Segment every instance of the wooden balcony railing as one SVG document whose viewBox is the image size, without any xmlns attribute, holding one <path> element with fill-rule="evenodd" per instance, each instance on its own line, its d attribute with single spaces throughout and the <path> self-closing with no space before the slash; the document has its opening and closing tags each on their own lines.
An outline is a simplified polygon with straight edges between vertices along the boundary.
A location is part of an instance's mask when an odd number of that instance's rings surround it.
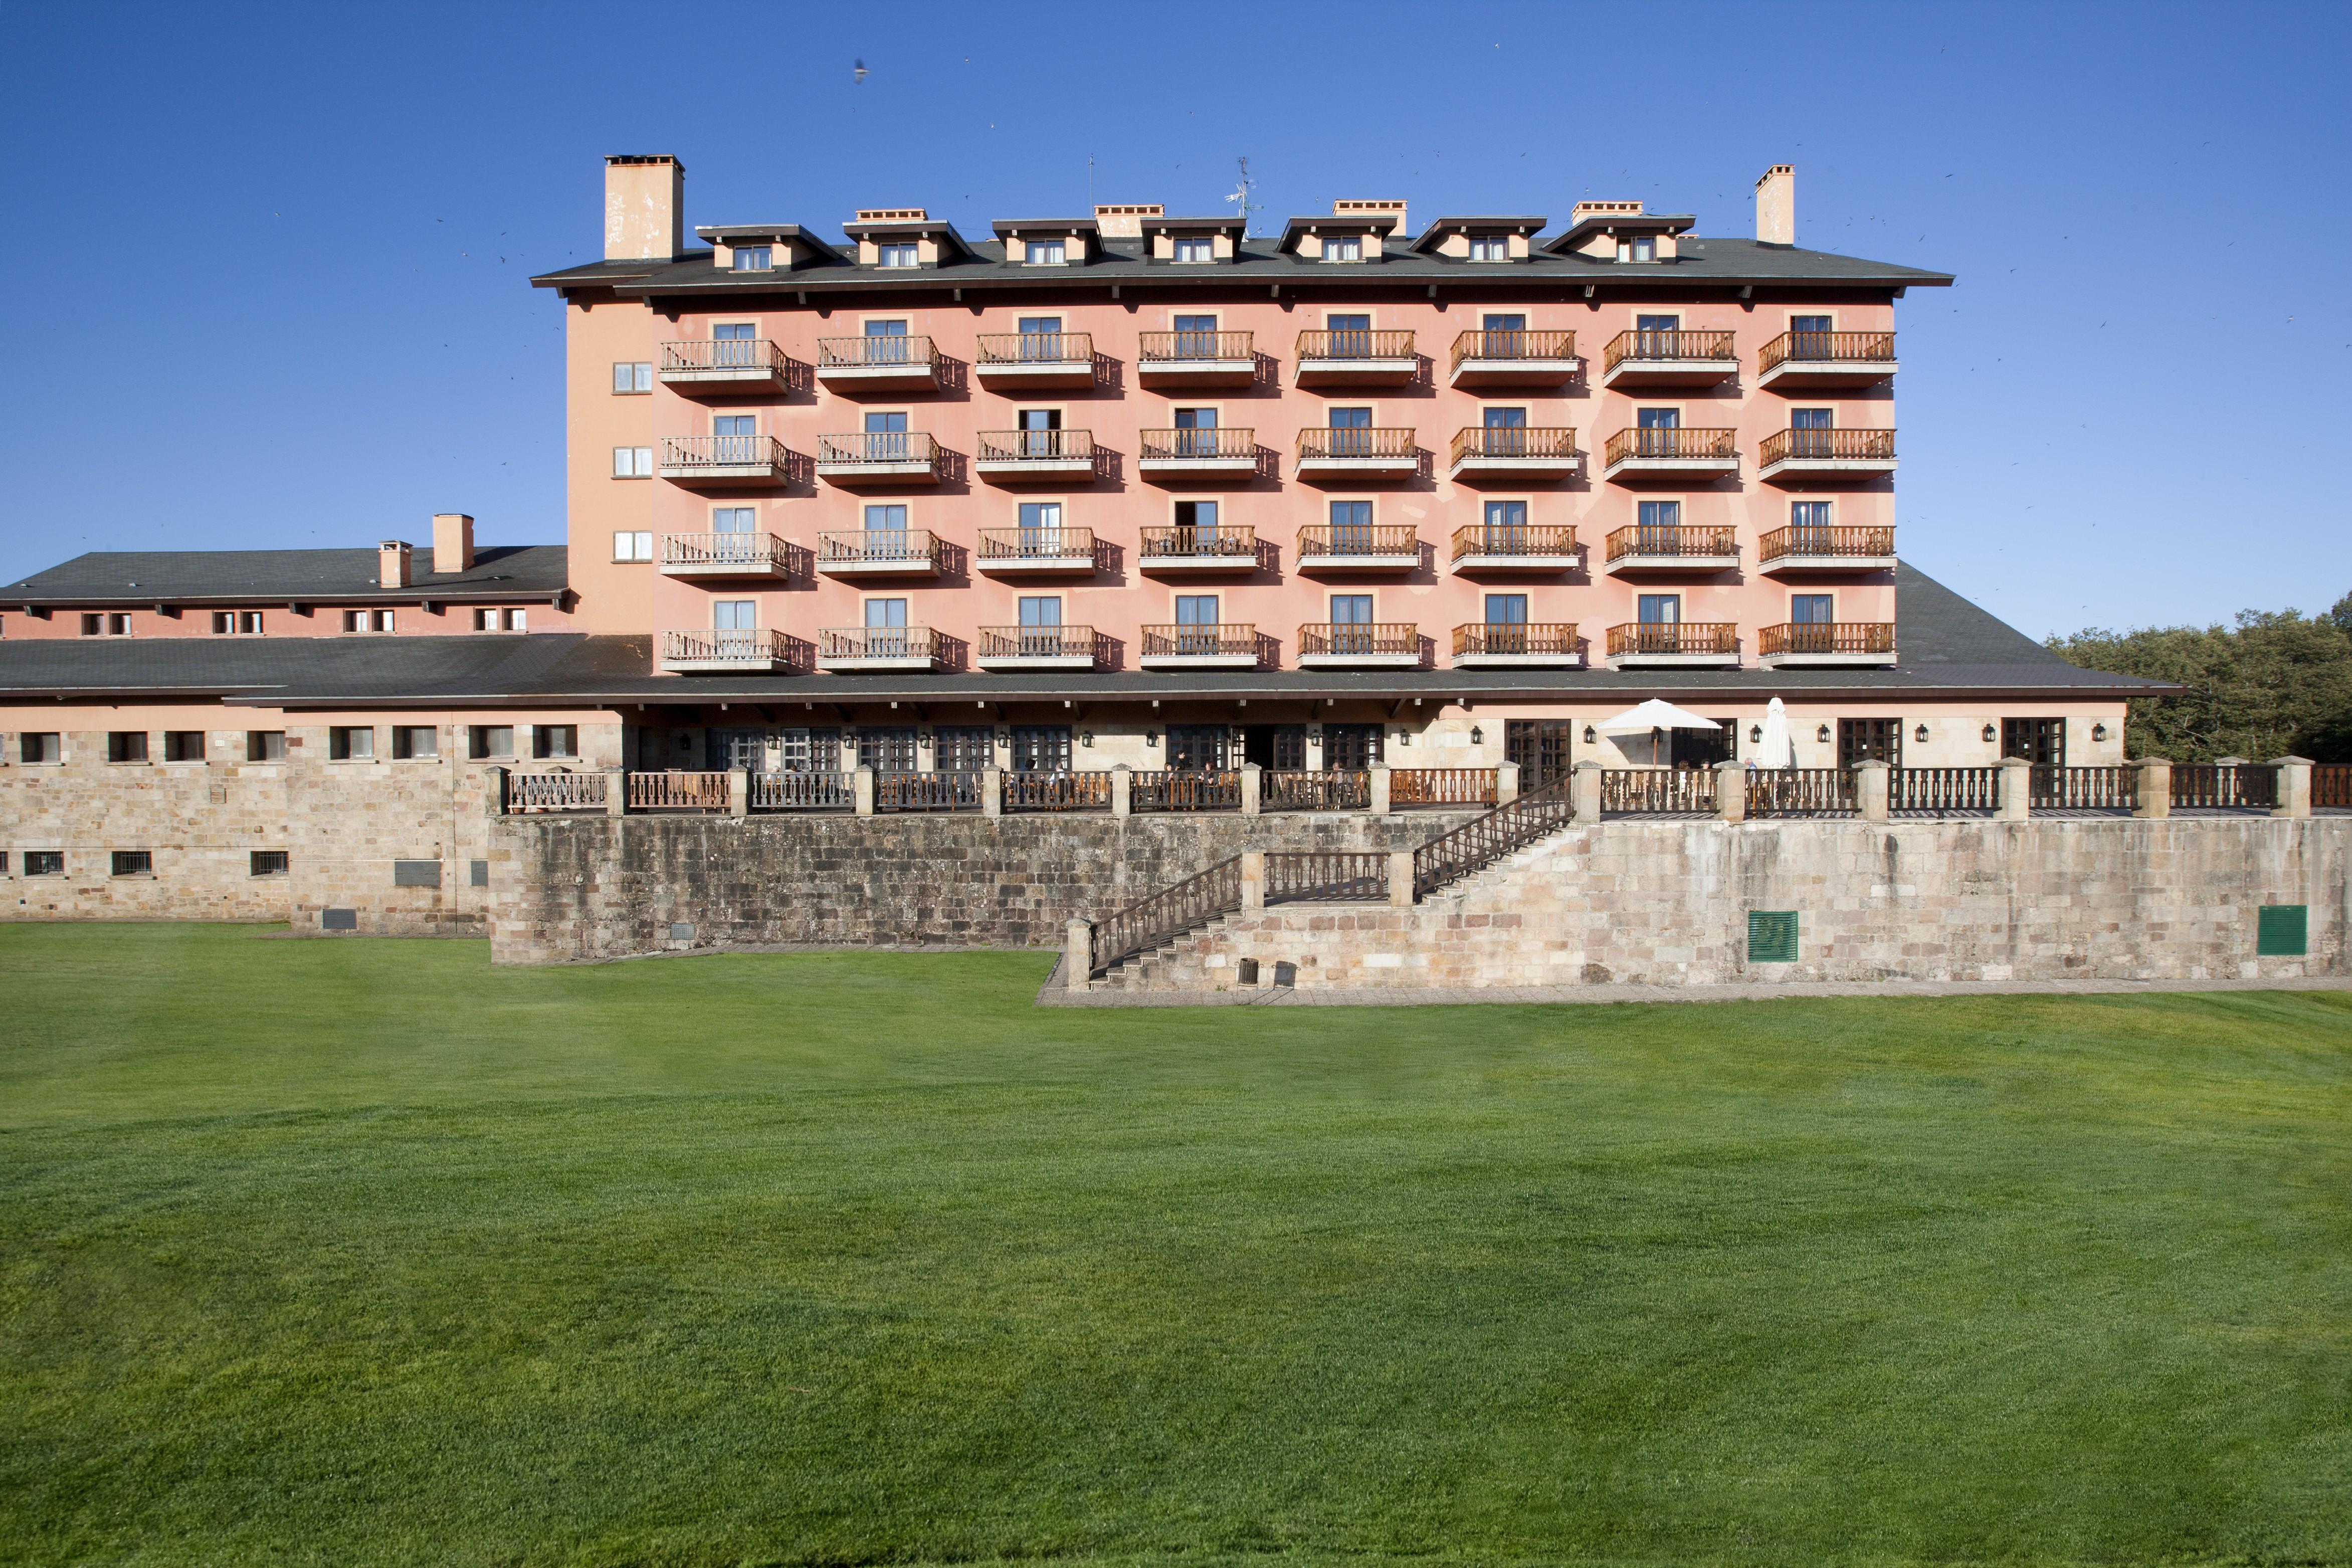
<svg viewBox="0 0 2352 1568">
<path fill-rule="evenodd" d="M 661 344 L 662 372 L 705 372 L 719 370 L 782 371 L 789 365 L 789 359 L 774 342 L 764 339 L 722 339 L 666 342 Z"/>
<path fill-rule="evenodd" d="M 730 810 L 729 776 L 725 772 L 630 772 L 626 776 L 626 809 L 632 812 L 667 810 L 674 811 L 722 812 Z"/>
<path fill-rule="evenodd" d="M 1090 431 L 1085 430 L 980 431 L 977 437 L 977 460 L 985 463 L 1028 461 L 1092 460 L 1095 452 Z"/>
<path fill-rule="evenodd" d="M 1575 525 L 1535 524 L 1519 526 L 1471 524 L 1456 529 L 1452 541 L 1452 560 L 1457 562 L 1471 557 L 1557 557 L 1573 555 L 1577 550 Z"/>
<path fill-rule="evenodd" d="M 1067 526 L 1055 529 L 1015 528 L 982 529 L 979 533 L 980 556 L 982 562 L 1014 560 L 1064 560 L 1077 563 L 1092 563 L 1096 555 L 1096 542 L 1091 528 Z"/>
<path fill-rule="evenodd" d="M 1759 560 L 1765 564 L 1788 557 L 1814 558 L 1884 558 L 1895 555 L 1894 527 L 1869 526 L 1794 525 L 1769 531 L 1759 539 Z"/>
<path fill-rule="evenodd" d="M 1682 524 L 1633 524 L 1612 531 L 1606 538 L 1607 560 L 1612 563 L 1628 558 L 1723 558 L 1738 554 L 1736 529 L 1732 526 Z"/>
<path fill-rule="evenodd" d="M 1145 558 L 1192 558 L 1255 561 L 1257 548 L 1253 525 L 1218 525 L 1212 527 L 1190 526 L 1146 527 L 1140 530 L 1140 553 Z"/>
<path fill-rule="evenodd" d="M 874 530 L 823 533 L 818 536 L 818 562 L 820 565 L 881 564 L 937 564 L 938 542 L 927 530 Z"/>
<path fill-rule="evenodd" d="M 1049 812 L 1106 810 L 1111 806 L 1111 773 L 1106 770 L 1076 772 L 1060 771 L 1008 771 L 1003 776 L 1003 809 L 1015 812 Z"/>
<path fill-rule="evenodd" d="M 1468 458 L 1573 460 L 1576 433 L 1574 427 L 1519 427 L 1468 426 L 1458 430 L 1452 442 L 1449 462 L 1457 463 Z"/>
<path fill-rule="evenodd" d="M 1712 768 L 1667 768 L 1607 769 L 1601 773 L 1601 805 L 1604 814 L 1682 815 L 1714 812 L 1717 805 L 1716 775 Z"/>
<path fill-rule="evenodd" d="M 1241 804 L 1241 773 L 1236 770 L 1183 769 L 1136 770 L 1130 777 L 1130 806 L 1135 812 L 1239 810 Z"/>
<path fill-rule="evenodd" d="M 1219 623 L 1209 625 L 1147 625 L 1141 627 L 1141 650 L 1143 657 L 1257 657 L 1257 637 L 1253 624 Z"/>
<path fill-rule="evenodd" d="M 1727 428 L 1628 428 L 1611 437 L 1605 447 L 1605 462 L 1612 464 L 1629 459 L 1714 460 L 1737 458 L 1737 431 Z"/>
<path fill-rule="evenodd" d="M 1418 898 L 1475 872 L 1573 819 L 1571 775 L 1565 773 L 1549 783 L 1538 786 L 1414 850 L 1414 894 Z"/>
<path fill-rule="evenodd" d="M 1490 656 L 1496 657 L 1573 656 L 1578 652 L 1577 623 L 1465 623 L 1454 628 L 1453 649 L 1454 658 Z"/>
<path fill-rule="evenodd" d="M 1407 427 L 1338 428 L 1310 426 L 1298 432 L 1296 455 L 1299 461 L 1324 459 L 1411 459 L 1416 455 L 1415 431 Z"/>
<path fill-rule="evenodd" d="M 1682 623 L 1625 623 L 1610 627 L 1607 633 L 1607 649 L 1609 656 L 1734 655 L 1738 652 L 1738 624 L 1685 622 Z"/>
<path fill-rule="evenodd" d="M 1748 792 L 1747 815 L 1752 817 L 1822 816 L 1853 816 L 1857 808 L 1853 772 L 1844 768 L 1752 769 L 1747 773 Z"/>
<path fill-rule="evenodd" d="M 1351 657 L 1416 656 L 1421 652 L 1417 623 L 1357 624 L 1308 623 L 1298 627 L 1298 652 L 1301 656 L 1322 655 Z"/>
<path fill-rule="evenodd" d="M 1892 460 L 1895 456 L 1895 432 L 1891 429 L 1790 429 L 1774 433 L 1764 439 L 1759 452 L 1763 466 L 1788 459 L 1823 460 Z"/>
<path fill-rule="evenodd" d="M 1147 331 L 1139 334 L 1139 357 L 1141 363 L 1202 362 L 1244 362 L 1254 360 L 1254 334 L 1249 331 Z"/>
<path fill-rule="evenodd" d="M 2314 809 L 2352 809 L 2352 763 L 2317 763 L 2312 769 L 2310 803 Z"/>
<path fill-rule="evenodd" d="M 818 462 L 822 465 L 896 465 L 912 468 L 931 467 L 936 460 L 937 444 L 929 434 L 919 432 L 858 432 L 819 436 Z"/>
<path fill-rule="evenodd" d="M 1389 360 L 1414 358 L 1414 333 L 1412 330 L 1301 330 L 1297 340 L 1297 357 L 1301 360 Z"/>
<path fill-rule="evenodd" d="M 737 662 L 748 664 L 783 660 L 790 657 L 790 639 L 781 631 L 764 628 L 734 628 L 700 631 L 666 631 L 663 635 L 663 660 L 679 662 Z"/>
<path fill-rule="evenodd" d="M 2029 811 L 2081 810 L 2116 813 L 2137 809 L 2138 769 L 2135 766 L 2069 767 L 2036 764 L 2029 774 Z"/>
<path fill-rule="evenodd" d="M 1445 806 L 1493 806 L 1497 802 L 1498 774 L 1494 768 L 1394 768 L 1390 773 L 1390 801 L 1391 808 Z"/>
<path fill-rule="evenodd" d="M 982 658 L 1061 658 L 1095 657 L 1097 643 L 1095 630 L 1088 626 L 1064 625 L 980 627 L 978 655 Z"/>
<path fill-rule="evenodd" d="M 707 567 L 782 570 L 790 550 L 783 541 L 770 533 L 753 532 L 663 534 L 661 565 L 678 568 Z"/>
<path fill-rule="evenodd" d="M 1575 331 L 1558 330 L 1468 330 L 1458 334 L 1452 347 L 1451 364 L 1456 369 L 1466 362 L 1493 361 L 1564 361 L 1575 358 Z"/>
<path fill-rule="evenodd" d="M 929 335 L 900 335 L 827 338 L 818 340 L 819 367 L 866 368 L 933 366 L 939 357 L 933 340 Z"/>
<path fill-rule="evenodd" d="M 558 773 L 512 773 L 507 776 L 505 808 L 509 813 L 541 813 L 608 809 L 607 776 L 603 771 Z"/>
<path fill-rule="evenodd" d="M 1737 362 L 1732 331 L 1621 331 L 1604 350 L 1604 373 L 1627 361 L 1710 361 Z"/>
<path fill-rule="evenodd" d="M 749 808 L 752 810 L 846 810 L 855 808 L 854 774 L 843 772 L 752 773 L 750 777 Z"/>
<path fill-rule="evenodd" d="M 703 468 L 767 467 L 782 469 L 788 461 L 788 450 L 778 439 L 765 435 L 664 437 L 661 466 L 666 468 Z"/>
<path fill-rule="evenodd" d="M 1772 340 L 1759 351 L 1759 372 L 1769 371 L 1786 362 L 1836 363 L 1889 363 L 1895 360 L 1895 334 L 1891 331 L 1790 331 Z"/>
<path fill-rule="evenodd" d="M 940 771 L 877 772 L 874 778 L 877 812 L 950 811 L 980 809 L 982 805 L 983 775 L 978 770 Z"/>
<path fill-rule="evenodd" d="M 2245 763 L 2174 764 L 2169 771 L 2170 803 L 2175 808 L 2269 811 L 2277 805 L 2278 769 L 2273 764 Z"/>
<path fill-rule="evenodd" d="M 1387 857 L 1384 851 L 1268 851 L 1265 863 L 1265 896 L 1268 903 L 1293 901 L 1385 901 L 1388 896 Z"/>
<path fill-rule="evenodd" d="M 1097 923 L 1092 931 L 1087 957 L 1088 976 L 1099 974 L 1125 960 L 1156 949 L 1183 932 L 1241 908 L 1242 887 L 1238 855 L 1218 863 L 1193 877 L 1164 889 Z M 1238 775 L 1234 775 L 1235 809 L 1238 805 Z M 1143 774 L 1138 773 L 1135 786 L 1139 792 Z"/>
<path fill-rule="evenodd" d="M 1419 557 L 1420 543 L 1416 525 L 1406 524 L 1312 525 L 1300 529 L 1297 542 L 1297 554 L 1302 558 L 1389 557 Z"/>
<path fill-rule="evenodd" d="M 1220 458 L 1254 459 L 1256 451 L 1254 427 L 1218 427 L 1214 428 L 1145 429 L 1139 433 L 1140 458 L 1145 460 L 1160 459 L 1171 460 Z"/>
<path fill-rule="evenodd" d="M 1094 356 L 1090 332 L 1018 332 L 1000 334 L 982 334 L 978 337 L 978 362 L 981 365 L 1090 363 Z"/>
<path fill-rule="evenodd" d="M 1307 770 L 1266 769 L 1260 774 L 1262 808 L 1279 810 L 1344 810 L 1370 807 L 1370 774 L 1362 770 L 1310 771 Z"/>
<path fill-rule="evenodd" d="M 1889 805 L 1890 811 L 1929 816 L 1990 816 L 1997 808 L 2001 769 L 1997 766 L 1965 766 L 1958 767 L 1896 767 L 1889 769 Z"/>
<path fill-rule="evenodd" d="M 819 633 L 819 659 L 910 659 L 937 658 L 941 639 L 930 628 L 920 626 L 862 627 L 822 629 Z"/>
<path fill-rule="evenodd" d="M 1842 622 L 1828 624 L 1775 624 L 1759 627 L 1759 652 L 1763 656 L 1815 654 L 1827 655 L 1892 655 L 1895 647 L 1895 623 Z"/>
</svg>

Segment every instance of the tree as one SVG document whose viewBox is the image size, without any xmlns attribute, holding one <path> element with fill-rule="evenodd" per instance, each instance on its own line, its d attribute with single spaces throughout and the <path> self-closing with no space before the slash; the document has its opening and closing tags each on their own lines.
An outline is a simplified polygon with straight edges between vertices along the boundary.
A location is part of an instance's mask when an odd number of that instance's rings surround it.
<svg viewBox="0 0 2352 1568">
<path fill-rule="evenodd" d="M 2180 696 L 2132 700 L 2126 731 L 2128 754 L 2200 763 L 2232 754 L 2263 761 L 2292 753 L 2325 762 L 2352 761 L 2352 595 L 2347 595 L 2324 616 L 2306 618 L 2296 611 L 2240 613 L 2233 626 L 2143 628 L 2122 633 L 2091 628 L 2047 645 L 2078 667 L 2172 681 L 2189 689 Z"/>
</svg>

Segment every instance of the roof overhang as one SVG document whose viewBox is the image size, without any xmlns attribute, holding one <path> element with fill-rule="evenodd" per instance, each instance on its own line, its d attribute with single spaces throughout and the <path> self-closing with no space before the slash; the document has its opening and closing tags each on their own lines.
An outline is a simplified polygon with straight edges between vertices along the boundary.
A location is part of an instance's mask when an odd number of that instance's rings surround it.
<svg viewBox="0 0 2352 1568">
<path fill-rule="evenodd" d="M 1445 237 L 1454 234 L 1481 236 L 1515 234 L 1531 237 L 1540 232 L 1549 219 L 1541 216 L 1442 216 L 1433 220 L 1407 247 L 1411 251 L 1431 255 Z"/>
</svg>

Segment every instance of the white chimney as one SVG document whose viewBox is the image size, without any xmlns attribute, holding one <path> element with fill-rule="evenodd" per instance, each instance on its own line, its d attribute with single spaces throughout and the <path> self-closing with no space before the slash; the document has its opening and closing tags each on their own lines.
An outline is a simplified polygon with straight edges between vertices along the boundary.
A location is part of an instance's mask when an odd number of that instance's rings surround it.
<svg viewBox="0 0 2352 1568">
<path fill-rule="evenodd" d="M 379 586 L 384 588 L 406 588 L 412 585 L 412 552 L 410 544 L 400 541 L 384 541 L 379 544 Z"/>
<path fill-rule="evenodd" d="M 1162 217 L 1165 214 L 1162 204 L 1129 204 L 1109 205 L 1097 204 L 1094 210 L 1099 237 L 1108 238 L 1141 237 L 1143 219 Z"/>
<path fill-rule="evenodd" d="M 1360 218 L 1387 224 L 1386 233 L 1402 237 L 1407 228 L 1407 202 L 1402 199 L 1334 199 L 1331 211 L 1335 217 Z"/>
<path fill-rule="evenodd" d="M 1794 176 L 1792 164 L 1778 163 L 1770 167 L 1756 183 L 1756 238 L 1759 242 L 1786 246 L 1794 246 Z"/>
<path fill-rule="evenodd" d="M 608 259 L 644 259 L 676 260 L 683 247 L 683 167 L 673 155 L 610 155 L 605 158 L 604 258 Z"/>
<path fill-rule="evenodd" d="M 474 563 L 473 518 L 467 513 L 435 514 L 433 521 L 433 573 L 437 575 L 457 574 L 470 569 Z"/>
</svg>

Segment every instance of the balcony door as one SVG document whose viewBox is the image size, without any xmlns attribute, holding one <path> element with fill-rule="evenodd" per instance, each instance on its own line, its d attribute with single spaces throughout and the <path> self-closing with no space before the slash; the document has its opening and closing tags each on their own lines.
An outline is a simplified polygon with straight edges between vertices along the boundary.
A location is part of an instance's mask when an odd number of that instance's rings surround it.
<svg viewBox="0 0 2352 1568">
<path fill-rule="evenodd" d="M 1188 771 L 1213 771 L 1225 769 L 1228 731 L 1223 725 L 1199 726 L 1171 725 L 1167 731 L 1169 768 Z"/>
<path fill-rule="evenodd" d="M 1063 321 L 1057 315 L 1018 318 L 1018 356 L 1024 361 L 1055 362 L 1064 359 Z"/>
<path fill-rule="evenodd" d="M 1898 718 L 1878 718 L 1871 719 L 1841 719 L 1838 725 L 1839 767 L 1848 769 L 1863 760 L 1882 761 L 1895 768 L 1902 766 L 1902 721 Z"/>
<path fill-rule="evenodd" d="M 755 416 L 715 416 L 712 421 L 714 445 L 713 462 L 719 464 L 750 464 L 758 460 L 755 451 L 757 422 Z"/>
<path fill-rule="evenodd" d="M 1523 594 L 1491 594 L 1485 595 L 1485 651 L 1490 654 L 1517 655 L 1528 653 L 1528 596 Z"/>
<path fill-rule="evenodd" d="M 1338 654 L 1363 656 L 1375 652 L 1373 596 L 1370 595 L 1333 595 L 1328 598 L 1331 651 Z"/>
<path fill-rule="evenodd" d="M 1215 595 L 1177 595 L 1174 607 L 1176 621 L 1176 652 L 1185 655 L 1204 656 L 1217 654 L 1220 637 L 1220 599 Z"/>
<path fill-rule="evenodd" d="M 868 321 L 864 324 L 863 332 L 866 363 L 869 364 L 908 363 L 908 327 L 905 320 L 890 321 Z"/>
<path fill-rule="evenodd" d="M 865 535 L 863 544 L 865 559 L 876 561 L 902 561 L 908 558 L 908 507 L 902 503 L 867 504 L 863 510 Z"/>
<path fill-rule="evenodd" d="M 1526 456 L 1527 410 L 1523 407 L 1487 407 L 1483 413 L 1484 453 L 1488 457 L 1514 458 Z"/>
<path fill-rule="evenodd" d="M 1062 600 L 1058 595 L 1020 596 L 1017 608 L 1020 626 L 1020 652 L 1026 657 L 1055 657 L 1063 653 L 1062 617 Z"/>
<path fill-rule="evenodd" d="M 1645 501 L 1637 502 L 1637 552 L 1645 555 L 1670 555 L 1679 553 L 1680 502 L 1672 500 Z"/>
<path fill-rule="evenodd" d="M 1326 319 L 1328 336 L 1328 356 L 1335 358 L 1363 358 L 1371 356 L 1370 314 L 1332 314 Z"/>
<path fill-rule="evenodd" d="M 745 563 L 753 560 L 756 509 L 745 508 L 716 508 L 712 514 L 713 533 L 712 552 L 713 560 L 722 563 Z"/>
<path fill-rule="evenodd" d="M 1484 507 L 1484 552 L 1496 555 L 1516 555 L 1527 553 L 1527 503 L 1523 500 L 1487 500 Z"/>
<path fill-rule="evenodd" d="M 866 658 L 908 658 L 908 601 L 904 598 L 868 598 L 864 606 Z"/>
<path fill-rule="evenodd" d="M 1173 341 L 1173 357 L 1180 359 L 1208 360 L 1217 358 L 1218 318 L 1213 314 L 1179 315 L 1172 317 Z"/>
<path fill-rule="evenodd" d="M 933 770 L 943 773 L 977 773 L 992 765 L 992 730 L 983 726 L 939 726 L 933 732 Z"/>
<path fill-rule="evenodd" d="M 749 322 L 723 322 L 714 324 L 712 330 L 714 365 L 721 368 L 751 366 L 755 363 L 754 353 L 755 324 Z"/>
<path fill-rule="evenodd" d="M 1378 724 L 1327 723 L 1324 727 L 1324 763 L 1327 772 L 1361 772 L 1379 764 L 1382 759 L 1383 727 Z"/>
<path fill-rule="evenodd" d="M 1336 458 L 1372 456 L 1371 437 L 1372 410 L 1368 407 L 1336 407 L 1328 410 L 1328 422 L 1330 446 L 1329 456 Z"/>
<path fill-rule="evenodd" d="M 863 416 L 864 460 L 869 462 L 903 462 L 908 459 L 908 415 L 902 411 L 893 412 L 868 412 Z"/>
<path fill-rule="evenodd" d="M 1173 410 L 1175 436 L 1174 455 L 1181 458 L 1213 457 L 1218 451 L 1218 438 L 1214 433 L 1218 426 L 1217 409 L 1208 407 L 1180 407 Z"/>
<path fill-rule="evenodd" d="M 1503 359 L 1521 359 L 1527 357 L 1527 317 L 1520 313 L 1486 313 L 1481 318 L 1483 357 Z"/>
<path fill-rule="evenodd" d="M 1678 314 L 1644 314 L 1636 316 L 1633 358 L 1677 358 L 1681 319 Z"/>
<path fill-rule="evenodd" d="M 841 742 L 839 730 L 824 728 L 787 728 L 777 731 L 777 754 L 780 772 L 801 773 L 835 773 L 840 771 Z"/>
<path fill-rule="evenodd" d="M 748 658 L 753 652 L 757 633 L 757 602 L 753 600 L 715 600 L 712 604 L 712 620 L 714 641 L 720 657 Z"/>
<path fill-rule="evenodd" d="M 1062 507 L 1060 503 L 1042 502 L 1024 502 L 1019 507 L 1019 547 L 1021 555 L 1031 557 L 1052 557 L 1060 555 L 1063 548 Z"/>
<path fill-rule="evenodd" d="M 1331 534 L 1330 549 L 1333 555 L 1370 554 L 1373 549 L 1372 502 L 1368 500 L 1333 500 L 1328 505 Z"/>
<path fill-rule="evenodd" d="M 1834 456 L 1834 437 L 1829 433 L 1834 429 L 1834 409 L 1828 407 L 1800 407 L 1790 409 L 1790 455 L 1797 457 L 1826 458 Z"/>
<path fill-rule="evenodd" d="M 1059 433 L 1062 428 L 1062 415 L 1059 409 L 1021 409 L 1016 414 L 1022 456 L 1037 459 L 1059 456 Z"/>
<path fill-rule="evenodd" d="M 1834 596 L 1827 594 L 1791 595 L 1790 602 L 1790 647 L 1795 652 L 1827 653 L 1834 652 Z"/>
<path fill-rule="evenodd" d="M 1505 721 L 1505 756 L 1518 767 L 1521 795 L 1554 783 L 1567 776 L 1571 767 L 1572 721 L 1559 719 Z"/>
<path fill-rule="evenodd" d="M 1214 501 L 1177 501 L 1174 507 L 1174 520 L 1177 532 L 1173 552 L 1178 554 L 1193 553 L 1212 555 L 1217 552 L 1218 503 Z"/>
<path fill-rule="evenodd" d="M 878 773 L 901 773 L 918 771 L 919 746 L 917 731 L 911 727 L 859 728 L 856 736 L 856 763 Z"/>
<path fill-rule="evenodd" d="M 1790 358 L 1800 360 L 1826 360 L 1832 357 L 1832 318 L 1825 315 L 1791 316 L 1790 323 Z"/>
<path fill-rule="evenodd" d="M 1306 731 L 1302 724 L 1286 725 L 1259 725 L 1248 727 L 1244 731 L 1244 760 L 1256 763 L 1262 768 L 1283 771 L 1304 771 L 1307 764 Z"/>
<path fill-rule="evenodd" d="M 1019 726 L 1012 730 L 1011 763 L 1013 771 L 1026 773 L 1066 773 L 1072 769 L 1074 757 L 1071 730 L 1066 726 Z"/>
<path fill-rule="evenodd" d="M 2066 765 L 2065 722 L 2063 718 L 2004 719 L 2002 721 L 2002 756 L 2023 759 L 2038 767 L 2063 767 Z"/>
<path fill-rule="evenodd" d="M 1832 503 L 1826 500 L 1803 500 L 1790 502 L 1791 545 L 1795 553 L 1822 555 L 1833 553 L 1833 537 L 1832 533 Z"/>
</svg>

